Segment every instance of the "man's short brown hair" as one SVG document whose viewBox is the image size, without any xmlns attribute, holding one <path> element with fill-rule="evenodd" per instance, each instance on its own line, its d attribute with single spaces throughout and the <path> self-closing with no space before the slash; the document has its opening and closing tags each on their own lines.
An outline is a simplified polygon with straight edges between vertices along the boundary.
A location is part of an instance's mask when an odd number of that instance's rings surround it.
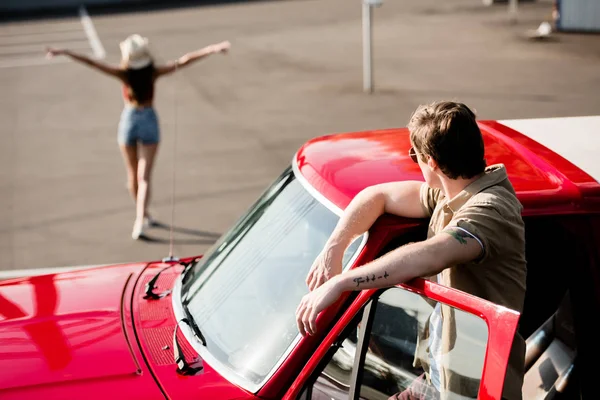
<svg viewBox="0 0 600 400">
<path fill-rule="evenodd" d="M 432 157 L 446 176 L 451 179 L 463 178 L 469 179 L 483 172 L 486 166 L 486 162 L 484 158 L 484 145 L 481 132 L 476 122 L 475 114 L 465 104 L 449 101 L 444 101 L 419 106 L 410 119 L 408 126 L 411 142 L 417 153 Z"/>
</svg>

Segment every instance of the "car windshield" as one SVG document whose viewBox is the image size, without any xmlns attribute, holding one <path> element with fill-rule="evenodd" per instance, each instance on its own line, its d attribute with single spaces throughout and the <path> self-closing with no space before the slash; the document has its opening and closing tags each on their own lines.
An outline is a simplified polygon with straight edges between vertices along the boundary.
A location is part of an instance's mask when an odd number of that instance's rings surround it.
<svg viewBox="0 0 600 400">
<path fill-rule="evenodd" d="M 288 168 L 235 225 L 228 233 L 224 234 L 193 269 L 182 288 L 182 302 L 187 307 L 206 340 L 206 349 L 211 357 L 239 377 L 249 390 L 258 389 L 295 343 L 299 335 L 295 320 L 295 310 L 301 299 L 308 291 L 305 279 L 314 260 L 322 249 L 340 217 L 312 196 Z M 346 269 L 358 254 L 366 238 L 362 235 L 346 249 L 343 263 Z"/>
</svg>

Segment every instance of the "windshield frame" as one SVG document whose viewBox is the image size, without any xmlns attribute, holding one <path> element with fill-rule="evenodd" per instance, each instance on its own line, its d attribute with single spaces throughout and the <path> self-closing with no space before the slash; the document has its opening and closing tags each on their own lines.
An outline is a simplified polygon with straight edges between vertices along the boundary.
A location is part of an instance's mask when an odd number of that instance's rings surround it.
<svg viewBox="0 0 600 400">
<path fill-rule="evenodd" d="M 299 332 L 278 361 L 259 383 L 253 383 L 237 373 L 218 359 L 205 347 L 199 342 L 195 338 L 193 330 L 186 324 L 182 324 L 179 329 L 186 339 L 203 360 L 205 360 L 216 372 L 229 381 L 245 389 L 252 393 L 257 393 L 271 378 L 289 356 L 302 338 Z M 315 200 L 323 205 L 340 218 L 343 211 L 312 186 L 300 172 L 294 156 L 291 167 L 294 178 L 298 180 L 301 185 Z M 186 317 L 183 307 L 182 291 L 183 287 L 182 280 L 182 275 L 177 280 L 173 289 L 172 296 L 172 302 L 173 310 L 176 320 L 179 321 Z M 368 230 L 355 240 L 360 240 L 357 249 L 344 268 L 344 271 L 349 269 L 353 266 L 365 247 L 369 237 Z M 240 217 L 244 218 L 246 214 L 250 209 Z"/>
</svg>

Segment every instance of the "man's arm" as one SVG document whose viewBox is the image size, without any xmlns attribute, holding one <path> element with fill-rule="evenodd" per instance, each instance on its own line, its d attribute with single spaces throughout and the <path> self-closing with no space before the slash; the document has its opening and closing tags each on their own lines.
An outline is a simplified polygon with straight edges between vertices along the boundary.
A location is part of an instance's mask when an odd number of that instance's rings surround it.
<svg viewBox="0 0 600 400">
<path fill-rule="evenodd" d="M 227 40 L 220 43 L 207 46 L 203 48 L 186 54 L 174 61 L 162 66 L 157 67 L 156 74 L 157 77 L 175 72 L 176 70 L 189 65 L 212 54 L 223 52 L 227 52 L 230 48 L 230 44 Z"/>
<path fill-rule="evenodd" d="M 48 57 L 52 57 L 56 55 L 64 55 L 74 60 L 106 74 L 117 78 L 122 80 L 124 76 L 122 69 L 93 59 L 85 55 L 77 53 L 73 51 L 66 49 L 60 49 L 48 48 L 47 53 Z"/>
<path fill-rule="evenodd" d="M 310 290 L 314 290 L 327 280 L 341 272 L 343 255 L 346 249 L 355 238 L 367 231 L 382 214 L 387 213 L 410 218 L 423 218 L 427 216 L 420 202 L 420 190 L 423 183 L 418 181 L 405 181 L 381 184 L 369 187 L 360 192 L 350 203 L 344 212 L 320 255 L 316 259 L 306 279 Z"/>
<path fill-rule="evenodd" d="M 302 335 L 316 333 L 316 316 L 323 310 L 335 302 L 344 291 L 389 287 L 418 277 L 435 275 L 447 267 L 472 261 L 478 258 L 483 251 L 480 242 L 463 230 L 456 227 L 452 227 L 425 241 L 409 244 L 392 251 L 370 263 L 334 277 L 317 289 L 304 296 L 296 312 L 297 324 Z"/>
<path fill-rule="evenodd" d="M 416 277 L 433 276 L 450 266 L 466 263 L 474 260 L 482 254 L 481 243 L 460 228 L 452 227 L 429 239 L 421 242 L 412 243 L 392 251 L 368 264 L 340 275 L 338 279 L 341 291 L 356 290 L 387 287 L 406 282 Z"/>
</svg>

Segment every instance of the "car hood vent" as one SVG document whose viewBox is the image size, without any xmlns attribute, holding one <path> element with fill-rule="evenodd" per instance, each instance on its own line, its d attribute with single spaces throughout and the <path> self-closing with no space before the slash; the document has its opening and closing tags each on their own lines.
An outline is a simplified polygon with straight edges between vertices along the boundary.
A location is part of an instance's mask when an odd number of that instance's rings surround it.
<svg viewBox="0 0 600 400">
<path fill-rule="evenodd" d="M 142 327 L 142 335 L 152 362 L 156 365 L 175 365 L 173 349 L 173 332 L 176 325 L 176 321 L 172 306 L 172 299 L 170 295 L 157 300 L 140 299 L 139 306 L 139 317 Z M 166 290 L 172 289 L 179 274 L 164 272 L 160 276 L 156 284 L 155 292 L 160 293 Z M 186 359 L 190 362 L 197 360 L 198 356 L 196 352 L 182 334 L 178 333 L 179 342 L 185 355 Z M 152 275 L 148 275 L 143 278 L 141 285 L 142 289 L 152 279 Z M 139 295 L 142 297 L 143 293 Z"/>
</svg>

